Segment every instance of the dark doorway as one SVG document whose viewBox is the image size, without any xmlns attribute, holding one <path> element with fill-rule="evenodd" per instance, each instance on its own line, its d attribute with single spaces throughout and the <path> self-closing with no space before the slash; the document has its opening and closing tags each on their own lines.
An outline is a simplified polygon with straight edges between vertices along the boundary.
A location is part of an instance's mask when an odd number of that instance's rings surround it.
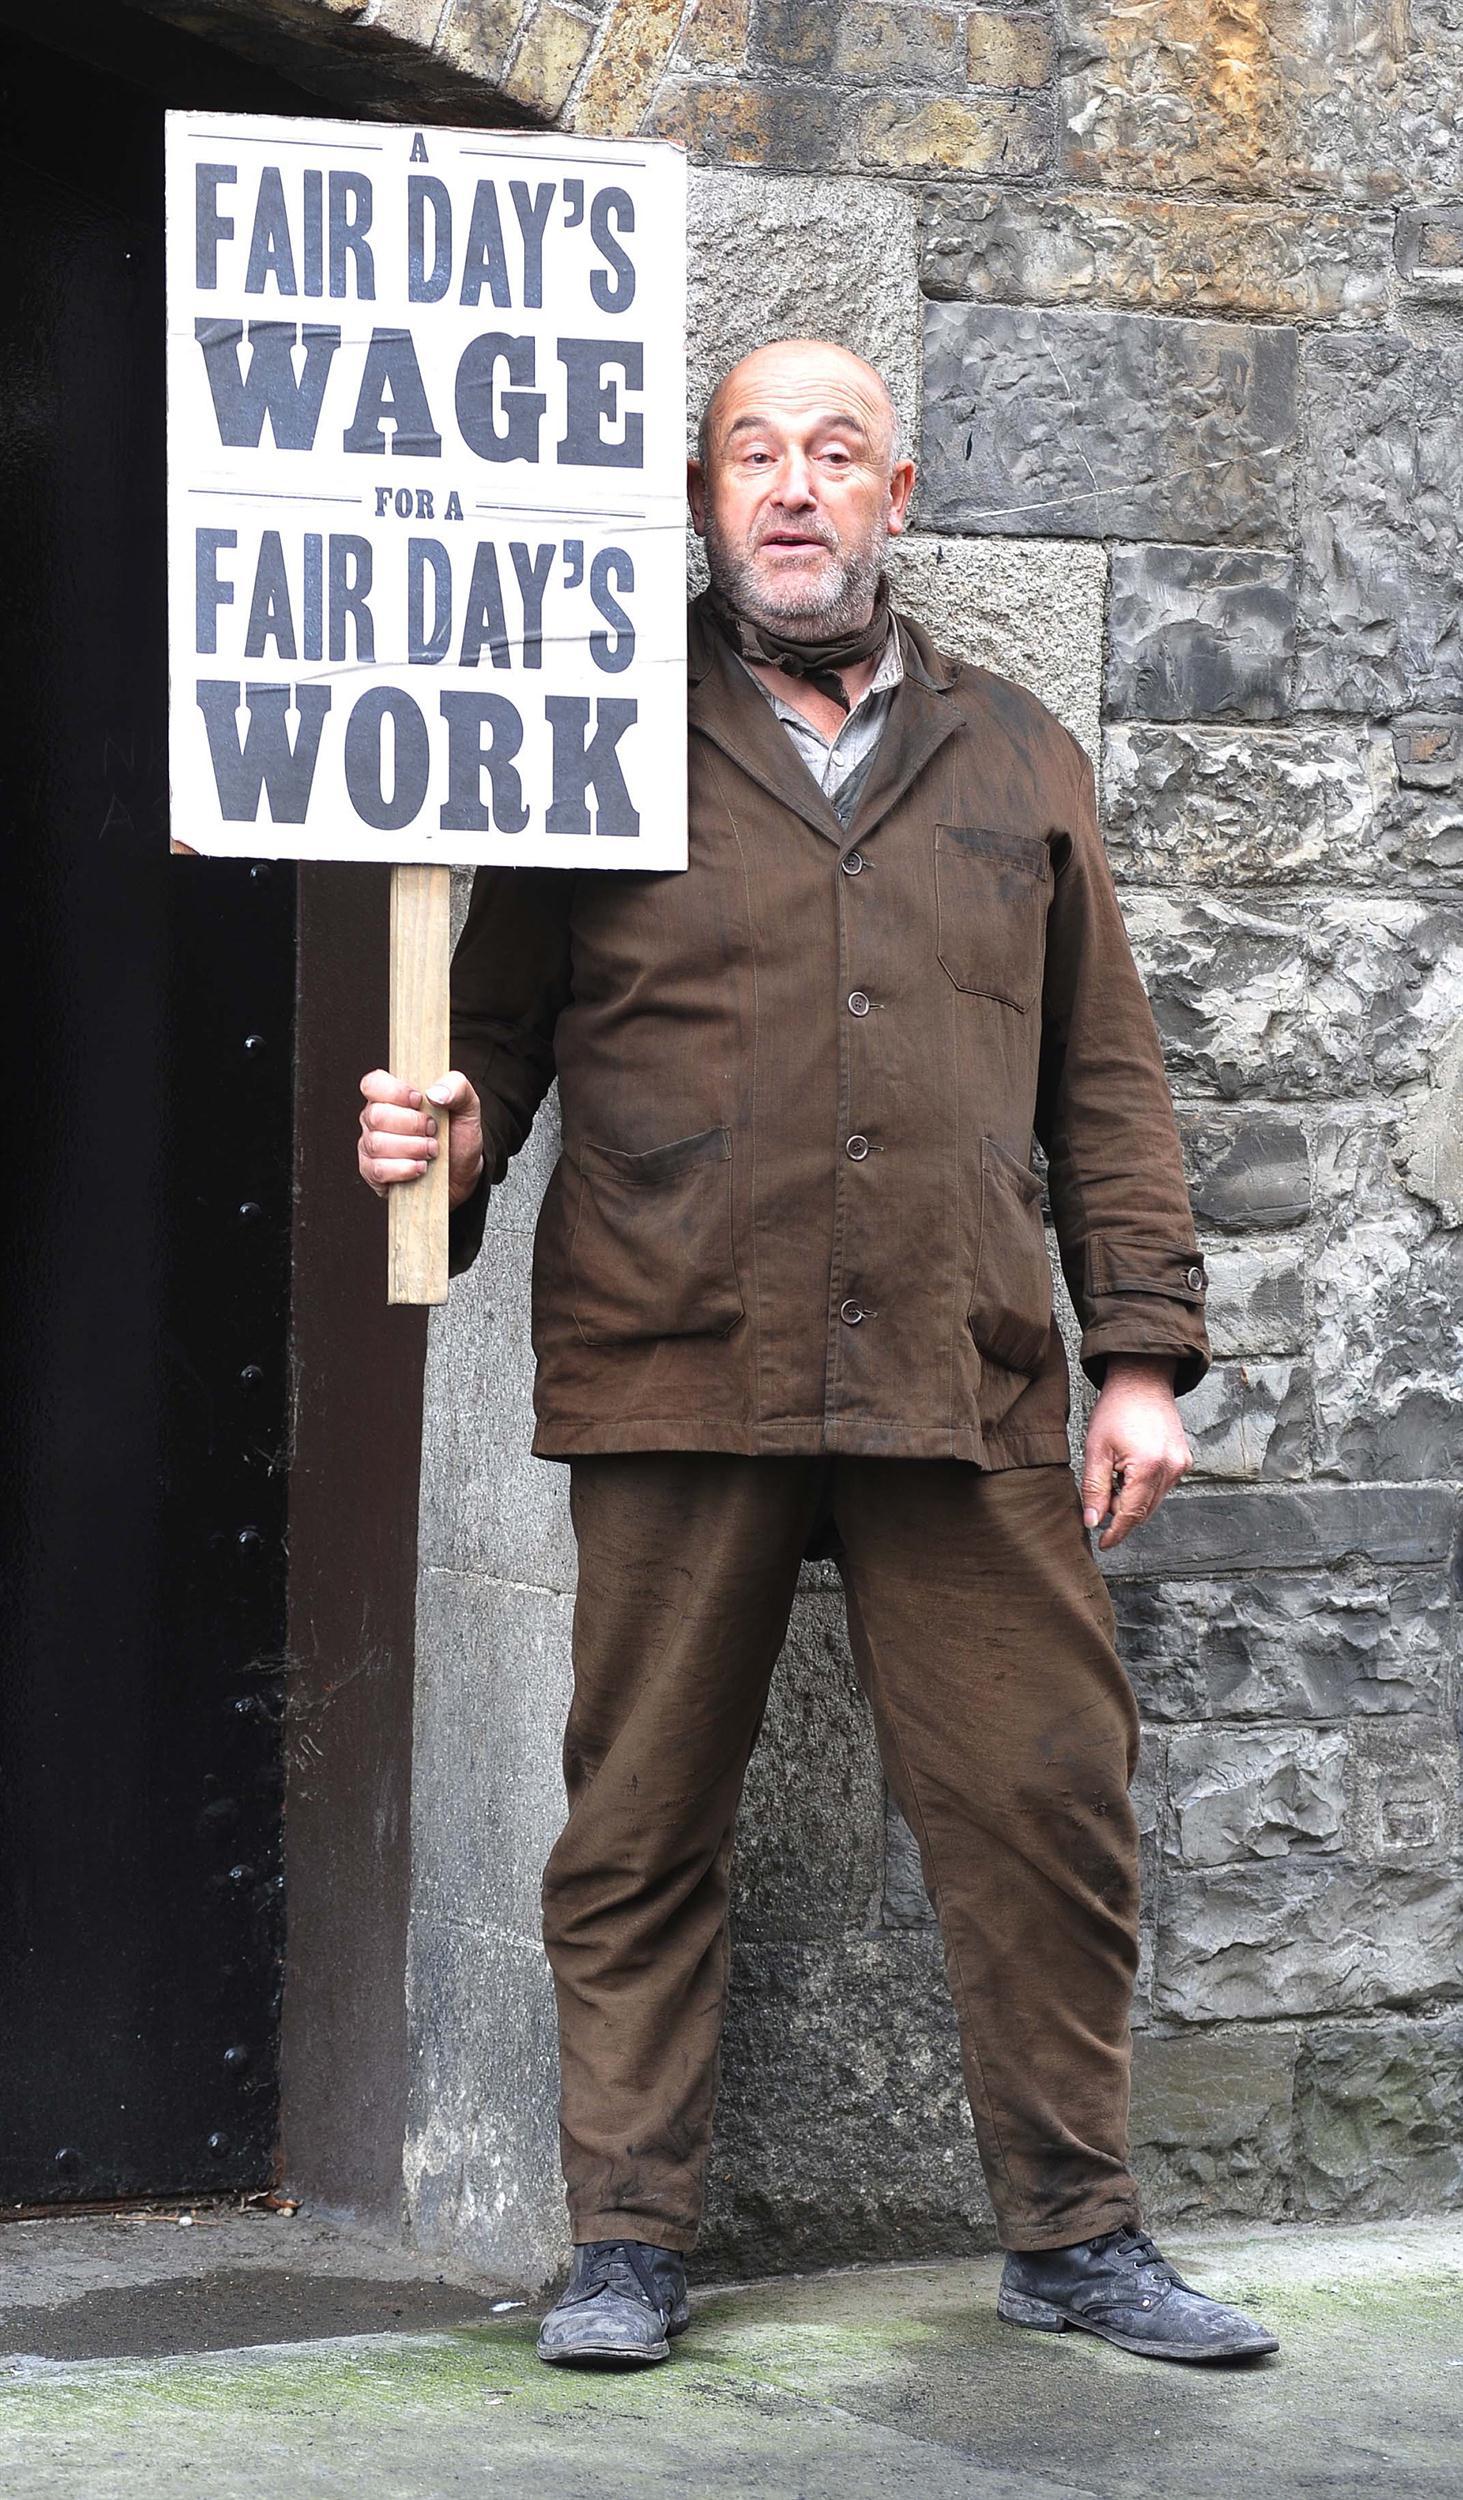
<svg viewBox="0 0 1463 2500">
<path fill-rule="evenodd" d="M 169 859 L 167 845 L 161 97 L 17 36 L 0 32 L 7 307 L 0 396 L 4 507 L 11 535 L 4 575 L 6 874 L 14 1173 L 6 1257 L 8 1522 L 12 1530 L 0 1718 L 0 2201 L 46 2203 L 254 2185 L 269 2177 L 277 2127 L 292 1113 L 295 879 L 289 867 Z"/>
</svg>

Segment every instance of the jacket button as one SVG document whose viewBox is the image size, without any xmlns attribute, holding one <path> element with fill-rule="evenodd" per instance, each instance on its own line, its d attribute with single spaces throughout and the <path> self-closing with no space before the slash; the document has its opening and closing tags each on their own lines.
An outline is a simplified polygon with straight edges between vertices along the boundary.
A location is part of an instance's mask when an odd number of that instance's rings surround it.
<svg viewBox="0 0 1463 2500">
<path fill-rule="evenodd" d="M 1204 1282 L 1204 1271 L 1199 1265 L 1192 1265 L 1187 1269 L 1185 1281 L 1188 1288 L 1196 1292 L 1202 1289 Z"/>
<path fill-rule="evenodd" d="M 845 1151 L 849 1158 L 856 1161 L 866 1158 L 870 1150 L 868 1139 L 859 1133 L 847 1139 Z"/>
<path fill-rule="evenodd" d="M 839 862 L 843 873 L 852 876 L 861 872 L 865 864 L 862 855 L 855 849 Z"/>
<path fill-rule="evenodd" d="M 843 1322 L 851 1326 L 860 1323 L 864 1316 L 863 1306 L 855 1300 L 844 1300 L 840 1308 L 840 1317 Z"/>
<path fill-rule="evenodd" d="M 856 1016 L 864 1016 L 870 1011 L 870 1002 L 868 996 L 861 991 L 857 990 L 850 994 L 847 1002 L 850 1012 Z"/>
</svg>

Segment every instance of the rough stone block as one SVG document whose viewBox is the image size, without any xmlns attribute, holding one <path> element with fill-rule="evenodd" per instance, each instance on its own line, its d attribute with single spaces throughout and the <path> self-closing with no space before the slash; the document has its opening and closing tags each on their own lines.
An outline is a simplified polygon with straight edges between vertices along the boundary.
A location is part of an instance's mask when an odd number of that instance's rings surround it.
<svg viewBox="0 0 1463 2500">
<path fill-rule="evenodd" d="M 672 78 L 663 81 L 645 118 L 647 134 L 681 144 L 694 159 L 727 166 L 762 167 L 782 172 L 820 172 L 838 167 L 848 152 L 847 97 L 837 91 L 808 84 L 756 84 L 745 78 L 723 80 Z M 765 276 L 750 249 L 730 279 L 721 280 L 716 311 L 733 313 L 742 287 Z M 788 255 L 785 278 L 803 265 Z M 688 338 L 697 338 L 697 324 L 688 323 Z M 693 249 L 690 273 L 694 281 L 697 266 Z"/>
<path fill-rule="evenodd" d="M 854 85 L 938 85 L 948 91 L 959 83 L 963 49 L 959 19 L 948 9 L 892 7 L 883 0 L 765 0 L 759 15 L 755 57 L 768 67 L 789 69 Z"/>
<path fill-rule="evenodd" d="M 855 2262 L 869 2258 L 989 2247 L 995 2239 L 960 2070 L 957 2032 L 937 1934 L 888 1931 L 875 1938 L 798 1946 L 748 1945 L 735 1952 L 707 2212 L 695 2263 L 704 2276 Z"/>
<path fill-rule="evenodd" d="M 565 126 L 600 136 L 630 136 L 640 129 L 668 60 L 684 13 L 684 0 L 608 0 L 604 36 Z"/>
<path fill-rule="evenodd" d="M 1340 2025 L 1310 2032 L 1303 2040 L 1296 2075 L 1296 2200 L 1302 2214 L 1314 2219 L 1336 2216 L 1359 2219 L 1449 2209 L 1463 2202 L 1463 2023 L 1423 2021 L 1370 2027 Z"/>
<path fill-rule="evenodd" d="M 1145 2029 L 1152 2018 L 1152 1993 L 1158 1914 L 1162 1874 L 1162 1830 L 1167 1790 L 1168 1730 L 1146 1725 L 1142 1728 L 1139 1759 L 1130 1791 L 1139 1829 L 1140 1871 L 1139 1951 L 1133 1991 L 1132 2024 L 1135 2030 Z"/>
<path fill-rule="evenodd" d="M 1353 1556 L 1410 1566 L 1446 1561 L 1461 1518 L 1459 1496 L 1452 1485 L 1350 1486 L 1314 1484 L 1233 1488 L 1187 1487 L 1170 1496 L 1140 1532 L 1102 1558 L 1106 1569 L 1116 1577 L 1193 1578 L 1271 1567 L 1280 1559 L 1296 1570 Z"/>
<path fill-rule="evenodd" d="M 1456 907 L 1383 895 L 1323 903 L 1307 911 L 1246 909 L 1210 898 L 1152 893 L 1129 897 L 1125 915 L 1164 1043 L 1170 1081 L 1181 1090 L 1211 1091 L 1231 1100 L 1249 1092 L 1276 1099 L 1368 1093 L 1414 1083 L 1425 1075 L 1428 1030 L 1463 995 L 1463 916 Z"/>
<path fill-rule="evenodd" d="M 1215 1866 L 1237 1861 L 1340 1851 L 1343 1843 L 1347 1741 L 1344 1731 L 1318 1728 L 1208 1728 L 1173 1731 L 1169 1739 L 1167 1844 L 1170 1856 L 1190 1866 Z"/>
<path fill-rule="evenodd" d="M 975 532 L 1211 541 L 1261 546 L 1283 534 L 1290 504 L 1297 343 L 1291 330 L 1138 315 L 935 302 L 925 311 L 924 515 L 933 525 Z"/>
<path fill-rule="evenodd" d="M 1035 88 L 1047 85 L 1055 71 L 1055 49 L 1052 27 L 1045 16 L 1034 9 L 1010 10 L 977 6 L 966 19 L 966 73 L 971 85 L 1010 89 Z"/>
<path fill-rule="evenodd" d="M 595 31 L 593 22 L 550 0 L 541 0 L 526 30 L 504 84 L 504 94 L 549 119 L 559 115 L 585 59 Z"/>
<path fill-rule="evenodd" d="M 1359 1076 L 1357 1047 L 1351 1035 L 1319 1035 L 1307 1013 L 1307 932 L 1293 919 L 1208 899 L 1129 894 L 1124 908 L 1127 926 L 1163 1043 L 1169 1082 L 1178 1089 L 1211 1092 L 1232 1100 L 1249 1093 L 1278 1098 L 1313 1092 L 1336 1072 L 1321 1063 L 1325 1045 L 1346 1050 Z"/>
<path fill-rule="evenodd" d="M 733 1868 L 733 1933 L 749 1940 L 797 1940 L 863 1929 L 877 1918 L 884 1856 L 884 1782 L 870 1718 L 849 1657 L 842 1603 L 820 1595 L 797 1599 L 745 1788 Z"/>
<path fill-rule="evenodd" d="M 1212 1115 L 1188 1109 L 1181 1120 L 1191 1198 L 1199 1221 L 1227 1232 L 1283 1229 L 1306 1222 L 1311 1212 L 1312 1196 L 1309 1150 L 1305 1133 L 1297 1121 L 1264 1114 Z"/>
<path fill-rule="evenodd" d="M 1296 687 L 1298 709 L 1378 714 L 1455 708 L 1463 698 L 1463 639 L 1458 626 L 1458 583 L 1463 565 L 1463 439 L 1455 415 L 1463 395 L 1463 347 L 1446 342 L 1333 335 L 1317 337 L 1307 352 L 1308 452 L 1299 487 L 1301 582 Z"/>
<path fill-rule="evenodd" d="M 1438 1478 L 1455 1473 L 1463 1438 L 1463 1235 L 1454 1229 L 1432 1230 L 1422 1208 L 1406 1204 L 1336 1223 L 1320 1246 L 1314 1263 L 1317 1458 L 1325 1472 L 1357 1478 Z"/>
<path fill-rule="evenodd" d="M 1406 786 L 1430 790 L 1453 790 L 1463 785 L 1463 715 L 1415 713 L 1392 720 L 1391 733 L 1398 778 Z"/>
<path fill-rule="evenodd" d="M 1350 0 L 1269 0 L 1265 8 L 1218 9 L 1181 0 L 1158 9 L 1116 10 L 1099 0 L 1062 0 L 1061 114 L 1068 179 L 1113 187 L 1286 199 L 1309 192 L 1365 203 L 1386 202 L 1403 188 L 1437 126 L 1422 97 L 1413 100 L 1406 81 L 1412 35 L 1406 11 L 1359 11 Z"/>
<path fill-rule="evenodd" d="M 1428 1089 L 1408 1107 L 1399 1143 L 1399 1160 L 1409 1191 L 1436 1207 L 1445 1224 L 1455 1228 L 1463 1226 L 1463 1016 L 1434 1033 L 1428 1053 Z"/>
<path fill-rule="evenodd" d="M 1137 2038 L 1134 2045 L 1131 2139 L 1134 2167 L 1150 2223 L 1221 2223 L 1274 2217 L 1284 2207 L 1288 2181 L 1296 2036 L 1292 2031 L 1269 2027 L 1247 2034 Z"/>
<path fill-rule="evenodd" d="M 1185 1397 L 1183 1414 L 1198 1477 L 1239 1479 L 1298 1478 L 1308 1472 L 1310 1389 L 1308 1372 L 1293 1361 L 1215 1363 L 1203 1381 Z"/>
<path fill-rule="evenodd" d="M 1215 1358 L 1293 1353 L 1300 1348 L 1306 1329 L 1305 1267 L 1301 1252 L 1292 1244 L 1249 1249 L 1228 1241 L 1208 1259 L 1209 1286 L 1205 1307 L 1206 1326 Z"/>
<path fill-rule="evenodd" d="M 858 161 L 874 169 L 895 172 L 995 172 L 1033 175 L 1047 169 L 1051 152 L 1050 115 L 1043 101 L 1024 94 L 1002 95 L 980 92 L 964 97 L 886 98 L 866 106 L 859 115 L 855 143 Z"/>
<path fill-rule="evenodd" d="M 1038 197 L 988 186 L 942 184 L 927 191 L 922 207 L 922 285 L 931 298 L 1069 305 L 1104 304 L 1131 311 L 1315 320 L 1375 318 L 1387 311 L 1391 220 L 1334 209 L 1102 196 Z"/>
<path fill-rule="evenodd" d="M 530 0 L 456 0 L 452 9 L 441 16 L 434 48 L 444 64 L 462 74 L 497 82 L 513 45 L 529 13 Z"/>
<path fill-rule="evenodd" d="M 1348 1748 L 1349 1822 L 1352 1849 L 1361 1857 L 1388 1863 L 1444 1863 L 1457 1848 L 1459 1835 L 1460 1748 L 1457 1728 L 1440 1719 L 1399 1721 L 1353 1728 Z"/>
<path fill-rule="evenodd" d="M 1295 630 L 1295 566 L 1292 558 L 1279 553 L 1165 546 L 1124 546 L 1113 549 L 1105 696 L 1109 716 L 1164 721 L 1215 719 L 1272 720 L 1285 712 Z"/>
<path fill-rule="evenodd" d="M 1154 1998 L 1157 2014 L 1192 2023 L 1351 2012 L 1455 1999 L 1463 1987 L 1463 1880 L 1448 1870 L 1353 1865 L 1340 1857 L 1310 1868 L 1291 1858 L 1280 1862 L 1167 1873 L 1160 1915 Z"/>
<path fill-rule="evenodd" d="M 750 0 L 696 0 L 684 21 L 677 42 L 675 58 L 694 67 L 713 69 L 737 69 L 747 58 L 750 26 Z"/>
<path fill-rule="evenodd" d="M 1105 550 L 1088 542 L 941 539 L 916 533 L 891 543 L 888 569 L 895 601 L 919 620 L 942 649 L 1031 687 L 1096 760 L 1100 733 L 1102 625 L 1107 570 Z"/>
<path fill-rule="evenodd" d="M 1463 208 L 1456 203 L 1405 206 L 1399 213 L 1396 224 L 1395 245 L 1397 267 L 1410 293 L 1425 299 L 1446 303 L 1463 302 Z"/>
<path fill-rule="evenodd" d="M 866 357 L 886 378 L 906 433 L 914 434 L 919 390 L 919 337 L 914 203 L 892 189 L 854 181 L 768 179 L 732 171 L 692 173 L 689 212 L 688 393 L 692 434 L 707 395 L 722 371 L 755 346 L 770 338 L 824 334 Z M 810 257 L 792 244 L 809 233 L 820 236 L 820 250 Z"/>
<path fill-rule="evenodd" d="M 881 1915 L 883 1925 L 895 1927 L 926 1927 L 935 1923 L 935 1911 L 924 1884 L 917 1841 L 890 1795 L 886 1800 L 885 1871 Z"/>
<path fill-rule="evenodd" d="M 1119 1647 L 1146 1715 L 1165 1720 L 1310 1721 L 1437 1710 L 1445 1705 L 1457 1642 L 1456 1610 L 1447 1577 L 1442 1571 L 1384 1571 L 1356 1562 L 1338 1564 L 1321 1576 L 1287 1570 L 1239 1574 L 1218 1579 L 1159 1583 L 1113 1579 L 1111 1590 L 1119 1625 Z M 1277 1543 L 1273 1560 L 1287 1562 L 1290 1554 Z"/>
<path fill-rule="evenodd" d="M 1384 812 L 1395 804 L 1395 780 L 1386 735 L 1326 725 L 1301 730 L 1167 726 L 1112 722 L 1104 733 L 1103 805 L 1106 846 L 1116 874 L 1149 883 L 1195 883 L 1227 889 L 1239 883 L 1286 884 L 1311 877 L 1362 882 L 1407 871 L 1413 864 L 1398 828 L 1383 825 Z"/>
</svg>

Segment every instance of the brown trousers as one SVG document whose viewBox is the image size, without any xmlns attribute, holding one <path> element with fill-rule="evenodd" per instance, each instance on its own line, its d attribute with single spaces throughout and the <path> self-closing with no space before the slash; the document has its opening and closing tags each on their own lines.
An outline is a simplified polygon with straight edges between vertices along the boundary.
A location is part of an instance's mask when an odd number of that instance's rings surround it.
<svg viewBox="0 0 1463 2500">
<path fill-rule="evenodd" d="M 579 1550 L 572 1703 L 563 1750 L 570 1816 L 544 1871 L 544 1934 L 558 2002 L 562 2070 L 561 2143 L 574 2241 L 623 2236 L 686 2250 L 696 2238 L 712 2123 L 728 1968 L 726 1917 L 734 1820 L 806 1548 L 816 1534 L 829 1540 L 844 1585 L 851 1646 L 894 1797 L 916 1837 L 943 1938 L 978 2146 L 1004 2246 L 1031 2249 L 1066 2244 L 1139 2219 L 1126 2153 L 1131 1991 L 1137 1956 L 1138 1840 L 1128 1788 L 1137 1757 L 1137 1708 L 1113 1645 L 1113 1615 L 1065 1466 L 983 1472 L 961 1461 L 627 1452 L 571 1462 L 571 1513 Z"/>
</svg>

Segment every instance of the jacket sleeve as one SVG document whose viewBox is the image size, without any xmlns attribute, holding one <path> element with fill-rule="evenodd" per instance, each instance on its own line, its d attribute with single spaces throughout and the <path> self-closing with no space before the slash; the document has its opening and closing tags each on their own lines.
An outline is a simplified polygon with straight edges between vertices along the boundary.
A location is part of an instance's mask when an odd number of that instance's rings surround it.
<svg viewBox="0 0 1463 2500">
<path fill-rule="evenodd" d="M 510 1158 L 524 1142 L 555 1074 L 554 1036 L 557 1019 L 570 994 L 570 910 L 576 871 L 493 866 L 475 872 L 467 917 L 454 950 L 451 975 L 451 1063 L 469 1078 L 481 1101 L 485 1168 L 474 1192 L 450 1217 L 449 1273 L 456 1276 L 470 1266 L 480 1250 L 491 1187 L 504 1177 Z"/>
<path fill-rule="evenodd" d="M 1081 1367 L 1099 1387 L 1112 1354 L 1173 1356 L 1178 1394 L 1196 1387 L 1210 1366 L 1203 1311 L 1207 1282 L 1183 1173 L 1181 1149 L 1154 1019 L 1133 958 L 1099 829 L 1093 768 L 1084 751 L 1062 730 L 1063 760 L 1070 793 L 1053 845 L 1054 890 L 1049 911 L 1036 1134 L 1048 1158 L 1048 1186 L 1066 1283 L 1082 1329 Z"/>
</svg>

